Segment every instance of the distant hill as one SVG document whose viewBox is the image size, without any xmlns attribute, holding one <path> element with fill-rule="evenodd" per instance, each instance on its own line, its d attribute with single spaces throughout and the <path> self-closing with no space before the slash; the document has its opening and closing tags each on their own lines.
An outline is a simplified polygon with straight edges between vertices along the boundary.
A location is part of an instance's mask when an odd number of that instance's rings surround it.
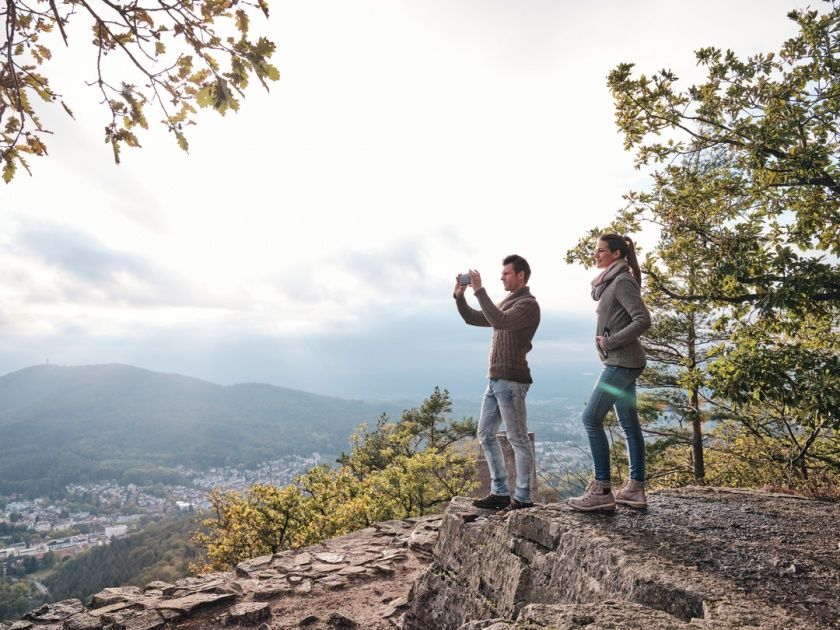
<svg viewBox="0 0 840 630">
<path fill-rule="evenodd" d="M 361 402 L 323 396 L 264 384 L 222 386 L 180 375 L 160 373 L 124 365 L 69 366 L 38 365 L 0 376 L 0 495 L 22 490 L 28 494 L 48 494 L 69 482 L 90 479 L 119 478 L 134 470 L 153 481 L 173 481 L 172 466 L 250 465 L 287 454 L 336 453 L 347 449 L 347 435 L 362 421 L 372 423 L 384 412 L 397 415 L 401 410 Z"/>
</svg>

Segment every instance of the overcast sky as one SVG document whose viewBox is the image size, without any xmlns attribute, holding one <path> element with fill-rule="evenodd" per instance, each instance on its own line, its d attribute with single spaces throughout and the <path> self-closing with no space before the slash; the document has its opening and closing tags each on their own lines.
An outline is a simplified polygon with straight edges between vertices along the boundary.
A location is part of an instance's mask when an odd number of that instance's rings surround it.
<svg viewBox="0 0 840 630">
<path fill-rule="evenodd" d="M 513 251 L 528 258 L 534 271 L 530 287 L 542 305 L 544 322 L 530 355 L 539 397 L 561 395 L 562 374 L 590 376 L 598 367 L 590 344 L 594 314 L 587 284 L 593 272 L 564 264 L 565 251 L 591 226 L 607 224 L 626 191 L 647 186 L 616 130 L 605 76 L 619 62 L 634 62 L 648 74 L 668 66 L 687 84 L 699 78 L 692 51 L 711 44 L 744 55 L 775 50 L 796 29 L 785 13 L 807 3 L 771 0 L 686 2 L 439 0 L 304 0 L 271 3 L 271 19 L 252 22 L 279 45 L 274 61 L 283 75 L 267 94 L 254 84 L 239 113 L 222 118 L 207 110 L 189 134 L 189 156 L 161 129 L 141 136 L 144 149 L 123 151 L 123 165 L 115 166 L 101 135 L 107 116 L 84 81 L 94 78 L 88 31 L 71 33 L 71 52 L 56 46 L 52 81 L 77 114 L 74 122 L 55 112 L 42 115 L 56 135 L 49 139 L 50 158 L 32 160 L 33 178 L 23 173 L 0 189 L 0 374 L 37 363 L 81 364 L 119 362 L 226 383 L 260 381 L 322 393 L 365 398 L 423 395 L 437 384 L 471 397 L 482 392 L 489 332 L 464 326 L 451 300 L 452 276 L 471 267 L 481 271 L 492 297 L 501 300 L 500 259 Z"/>
</svg>

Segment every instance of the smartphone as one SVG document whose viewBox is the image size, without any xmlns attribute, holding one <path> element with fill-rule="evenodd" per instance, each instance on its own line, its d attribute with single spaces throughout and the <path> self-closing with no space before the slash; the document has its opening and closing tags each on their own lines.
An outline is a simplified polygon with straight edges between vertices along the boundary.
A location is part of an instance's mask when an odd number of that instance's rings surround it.
<svg viewBox="0 0 840 630">
<path fill-rule="evenodd" d="M 459 274 L 458 280 L 459 284 L 463 286 L 470 285 L 471 283 L 471 275 L 468 273 L 461 273 L 463 274 Z"/>
</svg>

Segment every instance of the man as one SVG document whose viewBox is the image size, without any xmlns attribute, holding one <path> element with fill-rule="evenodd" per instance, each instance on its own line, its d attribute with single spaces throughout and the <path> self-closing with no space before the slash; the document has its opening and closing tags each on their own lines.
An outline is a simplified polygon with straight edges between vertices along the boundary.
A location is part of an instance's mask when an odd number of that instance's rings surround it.
<svg viewBox="0 0 840 630">
<path fill-rule="evenodd" d="M 473 309 L 467 303 L 464 295 L 466 287 L 457 277 L 454 294 L 458 311 L 467 324 L 493 328 L 489 359 L 488 385 L 484 395 L 477 434 L 488 464 L 491 480 L 491 491 L 488 496 L 472 501 L 476 507 L 498 510 L 497 514 L 503 516 L 513 510 L 533 507 L 530 484 L 534 456 L 528 435 L 525 398 L 532 381 L 526 355 L 532 348 L 532 340 L 540 322 L 540 309 L 527 284 L 531 271 L 526 259 L 513 254 L 503 260 L 501 280 L 508 295 L 496 306 L 483 288 L 479 271 L 469 270 L 470 282 L 481 309 Z M 516 487 L 512 500 L 509 492 L 504 457 L 496 435 L 502 421 L 505 422 L 508 440 L 513 449 L 516 465 Z"/>
</svg>

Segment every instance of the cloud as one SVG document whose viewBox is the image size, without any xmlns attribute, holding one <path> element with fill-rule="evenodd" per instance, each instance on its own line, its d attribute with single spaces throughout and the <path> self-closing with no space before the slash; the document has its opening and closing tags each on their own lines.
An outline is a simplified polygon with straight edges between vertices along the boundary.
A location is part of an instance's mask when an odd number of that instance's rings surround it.
<svg viewBox="0 0 840 630">
<path fill-rule="evenodd" d="M 0 256 L 4 258 L 3 289 L 16 293 L 22 301 L 21 307 L 25 309 L 26 303 L 64 305 L 117 305 L 144 308 L 165 307 L 230 308 L 236 305 L 236 297 L 219 298 L 200 288 L 176 271 L 167 268 L 149 257 L 113 248 L 94 237 L 72 227 L 51 223 L 24 222 L 17 227 L 13 240 L 0 246 Z"/>
<path fill-rule="evenodd" d="M 159 274 L 150 262 L 140 257 L 111 249 L 102 243 L 87 235 L 69 228 L 52 225 L 27 225 L 19 232 L 17 240 L 18 246 L 36 256 L 48 264 L 58 267 L 84 281 L 91 282 L 111 282 L 116 275 L 127 274 L 140 279 L 151 279 Z"/>
<path fill-rule="evenodd" d="M 162 255 L 157 259 L 113 246 L 87 231 L 53 222 L 22 220 L 8 225 L 6 242 L 0 241 L 0 298 L 4 299 L 4 325 L 14 326 L 21 334 L 67 333 L 69 327 L 87 328 L 92 336 L 127 330 L 184 324 L 209 325 L 222 329 L 249 329 L 252 335 L 296 334 L 334 329 L 342 333 L 363 330 L 371 312 L 396 314 L 420 311 L 449 297 L 449 274 L 441 271 L 441 252 L 464 247 L 457 236 L 445 228 L 374 248 L 361 245 L 338 252 L 326 251 L 309 263 L 281 261 L 274 269 L 258 265 L 231 271 L 223 281 L 198 269 L 172 270 L 173 260 Z M 147 245 L 140 252 L 155 251 Z"/>
<path fill-rule="evenodd" d="M 348 309 L 344 314 L 350 316 L 356 309 L 363 313 L 368 307 L 383 304 L 419 307 L 439 300 L 442 295 L 448 295 L 442 284 L 449 286 L 451 274 L 440 269 L 440 261 L 447 258 L 441 253 L 468 249 L 463 240 L 452 229 L 440 228 L 430 233 L 397 240 L 377 247 L 366 243 L 351 244 L 336 253 L 323 253 L 308 264 L 289 265 L 282 274 L 275 274 L 272 281 L 275 288 L 287 300 L 312 306 L 322 304 L 338 309 Z"/>
<path fill-rule="evenodd" d="M 338 262 L 346 271 L 360 282 L 367 285 L 378 285 L 388 290 L 405 285 L 407 281 L 413 283 L 426 281 L 425 259 L 426 255 L 423 239 L 410 239 L 393 243 L 377 251 L 352 251 L 340 256 Z"/>
</svg>

